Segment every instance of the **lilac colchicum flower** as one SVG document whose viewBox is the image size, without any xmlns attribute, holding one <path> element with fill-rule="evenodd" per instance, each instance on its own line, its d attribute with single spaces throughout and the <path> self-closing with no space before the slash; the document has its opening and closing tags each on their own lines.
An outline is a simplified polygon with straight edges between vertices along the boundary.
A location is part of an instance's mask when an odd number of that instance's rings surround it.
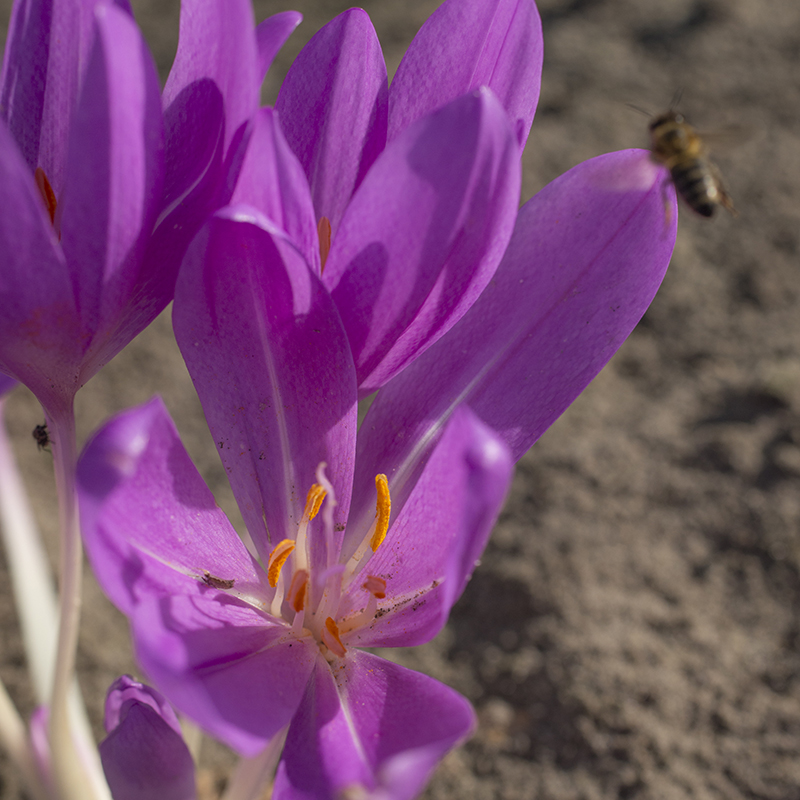
<svg viewBox="0 0 800 800">
<path fill-rule="evenodd" d="M 312 215 L 288 230 L 313 268 L 325 267 L 321 277 L 338 305 L 353 351 L 361 397 L 376 391 L 455 324 L 491 279 L 511 235 L 519 197 L 519 155 L 530 128 L 539 91 L 542 59 L 541 25 L 533 0 L 447 0 L 418 32 L 389 88 L 382 51 L 368 15 L 358 8 L 346 11 L 320 30 L 297 57 L 281 88 L 275 108 L 286 140 L 308 181 L 308 188 L 295 186 L 289 196 L 293 209 L 307 215 L 309 191 Z M 242 170 L 252 185 L 264 185 L 272 158 L 248 154 L 251 162 Z M 234 199 L 254 205 L 276 222 L 273 204 L 263 203 L 258 192 L 238 191 Z"/>
<path fill-rule="evenodd" d="M 158 691 L 125 675 L 116 680 L 108 690 L 105 708 L 105 726 L 108 736 L 98 745 L 106 778 L 115 800 L 197 800 L 193 759 L 182 737 L 181 728 L 174 711 Z"/>
<path fill-rule="evenodd" d="M 107 595 L 131 618 L 138 661 L 167 698 L 202 727 L 246 755 L 258 754 L 275 736 L 287 735 L 273 793 L 276 798 L 332 798 L 349 789 L 383 790 L 387 798 L 413 798 L 441 756 L 470 732 L 475 720 L 467 700 L 435 681 L 358 650 L 362 646 L 409 646 L 429 640 L 442 627 L 482 551 L 510 480 L 511 464 L 506 448 L 467 409 L 455 413 L 404 504 L 392 503 L 385 473 L 370 478 L 372 513 L 363 525 L 349 521 L 356 434 L 356 378 L 344 329 L 330 296 L 293 247 L 253 210 L 241 207 L 216 215 L 191 246 L 176 289 L 175 328 L 261 562 L 250 555 L 193 468 L 159 400 L 114 418 L 88 445 L 77 468 L 84 535 L 89 557 Z"/>
</svg>

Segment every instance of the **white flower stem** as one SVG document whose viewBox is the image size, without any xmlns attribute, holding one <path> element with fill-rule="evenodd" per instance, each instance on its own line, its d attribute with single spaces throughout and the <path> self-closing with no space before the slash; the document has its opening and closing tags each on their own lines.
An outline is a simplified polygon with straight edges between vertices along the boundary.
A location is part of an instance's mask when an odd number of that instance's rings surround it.
<svg viewBox="0 0 800 800">
<path fill-rule="evenodd" d="M 94 760 L 85 747 L 79 747 L 73 732 L 70 710 L 70 696 L 75 674 L 75 665 L 80 616 L 82 576 L 82 548 L 79 529 L 75 477 L 77 450 L 73 405 L 71 401 L 56 409 L 45 409 L 54 457 L 54 471 L 59 504 L 60 532 L 59 589 L 59 625 L 56 652 L 56 659 L 50 703 L 49 734 L 53 772 L 63 800 L 97 800 L 104 795 L 109 796 L 107 788 L 98 778 L 97 769 L 88 765 Z"/>
<path fill-rule="evenodd" d="M 3 683 L 0 680 L 0 742 L 11 759 L 15 763 L 22 774 L 28 789 L 36 800 L 47 800 L 48 796 L 47 792 L 36 768 L 29 743 L 26 728 L 11 700 Z"/>
<path fill-rule="evenodd" d="M 288 727 L 275 735 L 263 751 L 258 755 L 252 758 L 241 758 L 232 775 L 227 788 L 221 800 L 257 800 L 263 797 L 265 788 L 274 775 L 285 741 Z"/>
</svg>

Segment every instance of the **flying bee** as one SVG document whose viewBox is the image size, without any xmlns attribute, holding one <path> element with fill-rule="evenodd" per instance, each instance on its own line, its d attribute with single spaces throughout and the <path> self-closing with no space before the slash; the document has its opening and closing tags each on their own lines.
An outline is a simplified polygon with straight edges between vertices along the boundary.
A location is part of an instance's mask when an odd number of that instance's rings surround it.
<svg viewBox="0 0 800 800">
<path fill-rule="evenodd" d="M 671 110 L 652 118 L 649 126 L 653 158 L 668 169 L 676 190 L 690 208 L 704 217 L 712 217 L 717 206 L 722 206 L 733 215 L 737 215 L 731 199 L 723 187 L 717 168 L 708 158 L 704 138 L 687 122 L 682 114 Z"/>
</svg>

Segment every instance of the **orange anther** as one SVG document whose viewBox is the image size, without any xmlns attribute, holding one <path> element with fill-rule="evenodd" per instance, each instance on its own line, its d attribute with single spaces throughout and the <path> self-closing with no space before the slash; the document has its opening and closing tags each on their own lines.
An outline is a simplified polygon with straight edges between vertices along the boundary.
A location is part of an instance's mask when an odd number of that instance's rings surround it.
<svg viewBox="0 0 800 800">
<path fill-rule="evenodd" d="M 330 220 L 324 216 L 318 221 L 318 233 L 321 263 L 321 271 L 324 269 L 330 249 L 331 245 L 332 230 Z"/>
<path fill-rule="evenodd" d="M 298 613 L 303 610 L 305 603 L 306 588 L 308 584 L 308 571 L 301 569 L 293 575 L 287 595 L 287 600 L 294 611 Z"/>
<path fill-rule="evenodd" d="M 337 624 L 331 617 L 327 617 L 325 623 L 325 627 L 322 633 L 322 639 L 324 643 L 332 653 L 339 657 L 343 657 L 346 653 L 346 649 L 341 641 Z"/>
<path fill-rule="evenodd" d="M 326 495 L 325 489 L 319 484 L 313 484 L 309 490 L 307 496 L 304 514 L 308 520 L 312 520 L 317 514 Z"/>
<path fill-rule="evenodd" d="M 384 599 L 386 595 L 385 593 L 386 587 L 386 581 L 378 576 L 368 575 L 366 580 L 362 587 L 377 599 Z"/>
<path fill-rule="evenodd" d="M 54 223 L 57 204 L 55 194 L 48 180 L 44 171 L 41 167 L 37 167 L 34 174 L 35 181 L 39 190 L 52 223 Z"/>
<path fill-rule="evenodd" d="M 387 478 L 385 474 L 378 474 L 375 479 L 377 494 L 375 529 L 370 542 L 371 549 L 375 552 L 383 541 L 388 531 L 391 508 L 391 501 Z"/>
<path fill-rule="evenodd" d="M 267 573 L 269 583 L 271 587 L 276 587 L 282 567 L 289 556 L 295 548 L 295 542 L 289 539 L 284 539 L 276 545 L 269 557 Z"/>
</svg>

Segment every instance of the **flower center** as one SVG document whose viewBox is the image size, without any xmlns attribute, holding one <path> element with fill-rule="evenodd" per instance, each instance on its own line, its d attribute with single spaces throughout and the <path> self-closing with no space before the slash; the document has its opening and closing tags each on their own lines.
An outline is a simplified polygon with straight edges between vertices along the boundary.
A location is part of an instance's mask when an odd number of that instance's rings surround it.
<svg viewBox="0 0 800 800">
<path fill-rule="evenodd" d="M 308 492 L 304 510 L 295 540 L 286 539 L 279 542 L 270 554 L 267 565 L 268 582 L 276 590 L 270 609 L 272 616 L 286 620 L 298 636 L 313 635 L 326 659 L 333 660 L 346 654 L 346 647 L 342 640 L 343 636 L 372 622 L 375 617 L 378 601 L 386 597 L 386 581 L 381 577 L 367 574 L 360 587 L 366 595 L 362 606 L 344 594 L 361 572 L 386 537 L 391 511 L 391 500 L 386 475 L 380 474 L 375 477 L 377 495 L 375 519 L 353 555 L 345 562 L 330 563 L 333 546 L 333 512 L 336 502 L 333 488 L 325 476 L 323 463 L 317 471 L 317 481 Z M 328 563 L 325 568 L 313 570 L 308 526 L 320 511 L 324 503 L 323 523 Z M 291 556 L 290 568 L 284 569 Z"/>
</svg>

